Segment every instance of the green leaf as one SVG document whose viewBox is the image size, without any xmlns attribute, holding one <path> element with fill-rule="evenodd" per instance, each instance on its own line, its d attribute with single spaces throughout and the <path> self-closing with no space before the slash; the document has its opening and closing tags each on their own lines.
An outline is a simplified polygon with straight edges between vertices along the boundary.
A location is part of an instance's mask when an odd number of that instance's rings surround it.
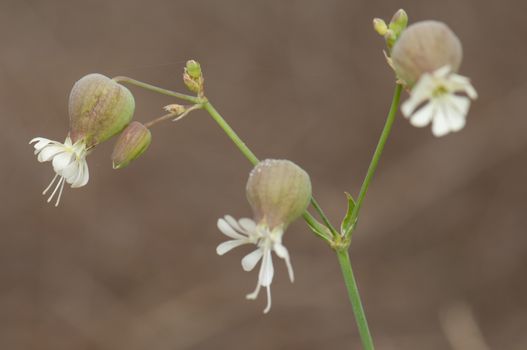
<svg viewBox="0 0 527 350">
<path fill-rule="evenodd" d="M 348 209 L 346 214 L 341 224 L 341 234 L 343 235 L 347 234 L 349 230 L 350 230 L 353 224 L 352 219 L 352 213 L 355 206 L 355 202 L 353 198 L 349 193 L 345 192 L 348 202 Z"/>
</svg>

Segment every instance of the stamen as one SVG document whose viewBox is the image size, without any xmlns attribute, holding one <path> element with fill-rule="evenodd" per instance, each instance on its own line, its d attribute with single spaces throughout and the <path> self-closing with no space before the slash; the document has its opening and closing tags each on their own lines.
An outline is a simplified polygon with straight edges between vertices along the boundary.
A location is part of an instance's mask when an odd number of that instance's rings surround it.
<svg viewBox="0 0 527 350">
<path fill-rule="evenodd" d="M 66 181 L 65 182 L 65 178 L 61 178 L 63 179 L 60 190 L 58 196 L 56 203 L 55 202 L 55 207 L 58 207 L 60 201 L 64 186 Z"/>
<path fill-rule="evenodd" d="M 289 278 L 292 283 L 294 282 L 294 273 L 290 259 L 289 255 L 288 255 L 283 259 L 285 260 L 288 272 Z"/>
<path fill-rule="evenodd" d="M 267 305 L 264 311 L 263 310 L 264 314 L 265 314 L 269 312 L 271 308 L 271 293 L 270 286 L 268 286 L 266 287 L 267 293 Z"/>
<path fill-rule="evenodd" d="M 253 300 L 255 300 L 257 297 L 259 293 L 261 286 L 259 282 L 258 281 L 256 289 L 251 293 L 246 295 L 246 299 Z"/>
<path fill-rule="evenodd" d="M 45 195 L 47 192 L 51 187 L 56 179 L 59 175 L 57 173 L 50 183 L 42 193 L 42 195 Z"/>
<path fill-rule="evenodd" d="M 49 203 L 52 199 L 59 188 L 65 179 L 64 177 L 61 177 L 56 186 L 54 190 L 50 196 L 47 201 Z"/>
</svg>

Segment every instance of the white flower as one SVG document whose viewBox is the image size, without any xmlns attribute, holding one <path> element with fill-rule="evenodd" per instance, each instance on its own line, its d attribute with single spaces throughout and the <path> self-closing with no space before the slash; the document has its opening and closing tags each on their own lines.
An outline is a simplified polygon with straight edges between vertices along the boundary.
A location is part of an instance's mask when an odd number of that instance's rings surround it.
<svg viewBox="0 0 527 350">
<path fill-rule="evenodd" d="M 404 116 L 410 119 L 410 123 L 417 127 L 425 127 L 432 121 L 432 133 L 437 137 L 443 136 L 451 132 L 455 132 L 460 130 L 464 127 L 466 120 L 465 120 L 470 104 L 470 99 L 477 99 L 477 93 L 468 78 L 452 73 L 449 66 L 445 66 L 430 74 L 424 73 L 412 90 L 410 98 L 402 104 L 401 110 Z M 460 96 L 455 93 L 464 93 L 468 96 Z M 419 105 L 427 101 L 425 105 L 418 109 Z"/>
<path fill-rule="evenodd" d="M 44 196 L 51 187 L 57 178 L 59 178 L 53 191 L 47 201 L 49 203 L 58 191 L 57 199 L 55 205 L 58 206 L 61 197 L 65 182 L 71 185 L 72 188 L 77 188 L 86 185 L 89 179 L 89 173 L 86 160 L 87 152 L 85 144 L 80 140 L 73 145 L 69 135 L 63 144 L 59 142 L 39 137 L 32 139 L 29 144 L 34 143 L 35 153 L 39 162 L 51 161 L 56 174 L 47 188 L 43 192 Z"/>
<path fill-rule="evenodd" d="M 222 243 L 217 248 L 217 254 L 222 255 L 236 247 L 246 244 L 253 244 L 257 246 L 257 249 L 245 256 L 242 260 L 242 266 L 245 271 L 252 271 L 259 261 L 262 260 L 256 289 L 245 297 L 248 299 L 256 299 L 259 293 L 261 287 L 265 287 L 267 291 L 267 305 L 264 311 L 265 314 L 271 309 L 271 294 L 270 287 L 274 273 L 274 269 L 272 259 L 272 250 L 279 257 L 285 260 L 287 267 L 290 280 L 294 282 L 294 276 L 288 251 L 282 243 L 283 229 L 279 227 L 270 230 L 267 225 L 261 224 L 257 225 L 253 220 L 247 218 L 243 218 L 237 221 L 232 217 L 228 215 L 219 219 L 217 224 L 220 231 L 227 236 L 232 239 Z"/>
</svg>

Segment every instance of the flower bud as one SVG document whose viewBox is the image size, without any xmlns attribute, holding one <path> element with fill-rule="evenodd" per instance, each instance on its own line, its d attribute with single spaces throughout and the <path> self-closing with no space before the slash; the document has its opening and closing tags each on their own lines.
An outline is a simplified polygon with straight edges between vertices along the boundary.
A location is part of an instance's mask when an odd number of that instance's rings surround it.
<svg viewBox="0 0 527 350">
<path fill-rule="evenodd" d="M 112 155 L 113 169 L 120 169 L 126 167 L 129 163 L 137 158 L 146 151 L 151 142 L 151 134 L 150 130 L 136 120 L 128 125 L 126 129 L 120 135 L 114 147 Z"/>
<path fill-rule="evenodd" d="M 285 160 L 280 160 L 268 159 L 258 163 L 251 172 L 247 183 L 246 192 L 248 200 L 253 210 L 256 222 L 260 223 L 264 222 L 270 229 L 280 226 L 284 228 L 300 216 L 306 210 L 311 198 L 311 184 L 309 176 L 305 171 L 291 161 Z"/>
<path fill-rule="evenodd" d="M 122 131 L 131 120 L 134 112 L 135 104 L 134 97 L 127 88 L 113 80 L 101 74 L 94 73 L 85 76 L 75 83 L 71 91 L 69 99 L 70 135 L 74 144 L 77 140 L 84 139 L 88 148 L 96 145 L 108 139 Z"/>
<path fill-rule="evenodd" d="M 449 66 L 454 74 L 458 70 L 462 60 L 462 49 L 461 42 L 448 26 L 441 22 L 435 21 L 422 21 L 409 26 L 400 36 L 393 47 L 391 57 L 397 76 L 401 80 L 410 88 L 417 82 L 423 73 L 431 73 L 444 66 Z"/>
<path fill-rule="evenodd" d="M 200 83 L 191 77 L 190 76 L 189 74 L 185 72 L 183 75 L 183 79 L 184 83 L 189 90 L 195 93 L 199 93 L 201 91 L 201 87 Z"/>
<path fill-rule="evenodd" d="M 199 95 L 203 95 L 204 80 L 202 72 L 200 65 L 197 61 L 193 60 L 188 60 L 184 69 L 183 80 L 185 84 L 189 90 L 198 94 Z"/>
<path fill-rule="evenodd" d="M 389 29 L 395 32 L 396 36 L 399 36 L 403 30 L 407 27 L 408 21 L 408 16 L 406 12 L 402 9 L 399 9 L 394 15 L 391 20 L 389 25 Z"/>
<path fill-rule="evenodd" d="M 200 65 L 197 61 L 193 60 L 189 60 L 186 64 L 186 71 L 191 78 L 196 79 L 200 78 L 202 75 L 202 73 Z"/>
<path fill-rule="evenodd" d="M 374 18 L 373 21 L 373 25 L 374 29 L 379 35 L 383 36 L 387 33 L 388 29 L 387 25 L 386 25 L 385 21 L 379 18 Z"/>
<path fill-rule="evenodd" d="M 177 115 L 183 114 L 186 110 L 186 107 L 182 105 L 176 104 L 171 104 L 163 107 L 164 110 L 172 114 Z"/>
</svg>

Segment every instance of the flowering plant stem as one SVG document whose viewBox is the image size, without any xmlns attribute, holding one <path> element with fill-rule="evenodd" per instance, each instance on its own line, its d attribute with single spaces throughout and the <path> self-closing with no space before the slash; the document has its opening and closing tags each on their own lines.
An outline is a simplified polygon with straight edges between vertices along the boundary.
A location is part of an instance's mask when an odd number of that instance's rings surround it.
<svg viewBox="0 0 527 350">
<path fill-rule="evenodd" d="M 355 228 L 361 207 L 392 127 L 398 108 L 403 85 L 397 84 L 394 93 L 389 113 L 386 122 L 359 193 L 356 203 L 352 211 L 351 218 L 352 225 L 347 232 L 338 233 L 314 198 L 310 199 L 313 207 L 321 217 L 323 224 L 314 218 L 307 210 L 303 213 L 303 217 L 314 233 L 325 241 L 335 250 L 341 269 L 358 328 L 364 350 L 374 350 L 373 340 L 368 325 L 355 278 L 352 269 L 348 251 L 351 241 L 351 234 Z M 126 77 L 120 76 L 112 79 L 118 82 L 131 84 L 151 91 L 181 99 L 195 104 L 195 109 L 202 108 L 206 110 L 243 154 L 254 166 L 260 161 L 256 156 L 230 126 L 221 115 L 205 97 L 187 95 L 161 88 Z M 169 116 L 162 116 L 159 121 L 168 120 Z M 157 123 L 156 119 L 152 124 Z"/>
<path fill-rule="evenodd" d="M 378 163 L 391 130 L 398 108 L 403 85 L 397 84 L 395 88 L 390 109 L 382 132 L 364 180 L 356 203 L 352 212 L 351 221 L 353 224 L 348 232 L 343 232 L 344 240 L 343 246 L 335 249 L 348 293 L 349 300 L 352 306 L 364 350 L 373 350 L 374 348 L 372 337 L 368 325 L 365 313 L 362 304 L 358 288 L 351 265 L 348 250 L 350 244 L 351 234 L 356 226 L 357 221 L 360 209 L 365 197 L 370 183 L 376 170 Z"/>
<path fill-rule="evenodd" d="M 346 287 L 348 292 L 348 296 L 352 307 L 359 332 L 362 344 L 364 350 L 373 350 L 374 348 L 373 341 L 362 304 L 357 284 L 354 276 L 348 251 L 347 249 L 343 249 L 336 251 Z"/>
<path fill-rule="evenodd" d="M 397 84 L 395 88 L 390 109 L 381 135 L 367 172 L 351 215 L 351 221 L 353 224 L 348 232 L 343 233 L 346 237 L 350 237 L 352 232 L 356 225 L 360 210 L 371 181 L 375 172 L 386 142 L 391 131 L 391 128 L 395 119 L 396 114 L 399 105 L 401 93 L 403 87 L 401 84 Z"/>
<path fill-rule="evenodd" d="M 193 96 L 180 93 L 165 89 L 149 84 L 124 76 L 119 76 L 112 78 L 115 81 L 121 83 L 126 83 L 140 87 L 150 91 L 159 93 L 165 95 L 174 97 L 193 103 L 197 104 L 201 103 L 203 99 L 198 97 Z"/>
</svg>

